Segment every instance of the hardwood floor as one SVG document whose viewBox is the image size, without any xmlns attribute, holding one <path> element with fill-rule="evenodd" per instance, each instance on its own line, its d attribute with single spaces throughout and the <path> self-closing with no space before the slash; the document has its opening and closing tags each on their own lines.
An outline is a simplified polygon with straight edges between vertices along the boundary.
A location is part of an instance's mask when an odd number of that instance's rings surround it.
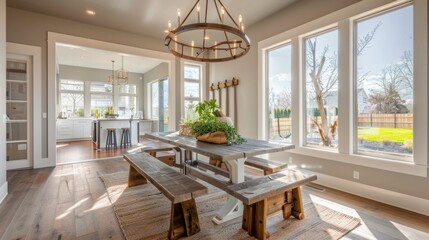
<svg viewBox="0 0 429 240">
<path fill-rule="evenodd" d="M 116 149 L 111 149 L 107 150 L 103 149 L 98 150 L 94 150 L 93 143 L 90 139 L 85 141 L 78 141 L 62 142 L 58 142 L 56 146 L 57 148 L 57 164 L 63 164 L 79 162 L 90 160 L 96 160 L 116 157 L 120 157 L 125 153 L 133 148 L 133 147 L 129 148 L 123 148 L 119 147 Z M 134 147 L 138 147 L 138 145 L 134 146 Z"/>
<path fill-rule="evenodd" d="M 9 194 L 0 206 L 0 239 L 122 239 L 123 237 L 112 208 L 105 192 L 104 186 L 99 178 L 100 174 L 122 171 L 127 171 L 129 166 L 124 160 L 111 160 L 93 161 L 61 165 L 54 168 L 48 168 L 33 170 L 8 171 Z M 321 192 L 305 186 L 302 190 L 309 192 L 313 201 L 361 218 L 363 223 L 342 239 L 429 239 L 429 217 L 410 212 L 373 201 L 331 189 Z"/>
</svg>

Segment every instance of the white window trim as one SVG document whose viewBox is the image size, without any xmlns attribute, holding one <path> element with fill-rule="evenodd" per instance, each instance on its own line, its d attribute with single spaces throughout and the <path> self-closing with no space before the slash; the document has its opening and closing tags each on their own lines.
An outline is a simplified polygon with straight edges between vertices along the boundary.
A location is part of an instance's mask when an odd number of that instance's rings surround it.
<svg viewBox="0 0 429 240">
<path fill-rule="evenodd" d="M 339 120 L 342 126 L 338 130 L 338 135 L 342 143 L 338 148 L 338 152 L 326 151 L 303 146 L 304 135 L 303 131 L 304 127 L 301 119 L 303 115 L 303 96 L 302 65 L 304 60 L 302 52 L 302 40 L 305 36 L 337 26 L 339 30 L 339 60 L 339 79 L 353 79 L 353 56 L 352 52 L 353 40 L 352 32 L 354 20 L 390 8 L 410 2 L 406 0 L 382 0 L 378 1 L 364 0 L 350 6 L 262 41 L 258 43 L 259 78 L 258 85 L 259 93 L 258 109 L 259 117 L 258 136 L 262 139 L 267 139 L 267 96 L 266 91 L 267 87 L 266 70 L 266 50 L 278 45 L 284 44 L 288 42 L 292 42 L 292 99 L 296 99 L 292 103 L 292 122 L 296 122 L 292 127 L 292 141 L 297 147 L 290 152 L 336 161 L 390 171 L 424 177 L 428 177 L 428 134 L 427 130 L 428 120 L 428 98 L 427 93 L 428 85 L 427 81 L 415 81 L 414 99 L 420 102 L 414 101 L 414 128 L 422 131 L 414 131 L 414 159 L 413 163 L 357 154 L 354 153 L 354 120 L 353 111 L 345 109 L 355 109 L 352 98 L 354 86 L 350 81 L 339 81 L 339 88 L 349 90 L 339 92 Z M 428 79 L 427 58 L 428 60 L 428 45 L 427 12 L 428 4 L 426 0 L 414 0 L 414 60 L 421 63 L 414 66 L 414 79 Z"/>
<path fill-rule="evenodd" d="M 206 80 L 205 76 L 206 72 L 205 65 L 200 63 L 188 61 L 182 61 L 181 64 L 181 68 L 182 72 L 181 77 L 181 84 L 182 88 L 181 95 L 181 114 L 182 118 L 184 118 L 186 114 L 185 113 L 185 104 L 184 104 L 186 100 L 194 101 L 198 101 L 200 102 L 205 98 L 204 94 L 206 92 L 202 90 L 206 88 L 206 83 L 205 85 Z M 192 82 L 199 82 L 200 86 L 199 93 L 199 97 L 184 97 L 185 91 L 184 87 L 185 81 Z M 200 70 L 200 79 L 188 79 L 184 77 L 184 69 L 186 65 L 198 67 Z"/>
</svg>

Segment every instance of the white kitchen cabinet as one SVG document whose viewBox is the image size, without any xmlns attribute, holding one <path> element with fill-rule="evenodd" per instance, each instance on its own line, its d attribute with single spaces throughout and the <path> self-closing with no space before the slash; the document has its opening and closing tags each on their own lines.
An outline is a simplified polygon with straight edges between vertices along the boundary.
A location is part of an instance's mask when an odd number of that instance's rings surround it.
<svg viewBox="0 0 429 240">
<path fill-rule="evenodd" d="M 89 119 L 84 119 L 78 118 L 80 119 L 58 119 L 57 122 L 57 140 L 62 140 L 87 139 L 91 137 L 91 127 L 92 119 L 88 118 Z"/>
</svg>

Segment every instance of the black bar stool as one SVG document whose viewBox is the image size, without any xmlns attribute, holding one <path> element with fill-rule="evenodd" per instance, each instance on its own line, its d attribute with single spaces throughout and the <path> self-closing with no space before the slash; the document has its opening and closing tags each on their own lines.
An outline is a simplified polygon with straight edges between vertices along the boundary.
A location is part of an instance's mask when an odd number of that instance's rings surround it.
<svg viewBox="0 0 429 240">
<path fill-rule="evenodd" d="M 120 128 L 122 129 L 121 140 L 121 147 L 128 148 L 126 147 L 131 147 L 131 143 L 130 128 Z"/>
<path fill-rule="evenodd" d="M 107 130 L 106 147 L 106 149 L 110 149 L 112 148 L 116 149 L 117 147 L 116 129 L 117 128 L 109 128 L 105 129 Z"/>
</svg>

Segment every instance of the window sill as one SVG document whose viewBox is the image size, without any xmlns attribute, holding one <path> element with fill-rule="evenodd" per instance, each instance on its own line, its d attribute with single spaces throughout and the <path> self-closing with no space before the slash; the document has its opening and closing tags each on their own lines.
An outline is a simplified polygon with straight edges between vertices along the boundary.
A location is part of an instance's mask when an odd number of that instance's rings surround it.
<svg viewBox="0 0 429 240">
<path fill-rule="evenodd" d="M 416 176 L 423 177 L 428 177 L 428 166 L 422 165 L 418 165 L 413 162 L 400 161 L 377 157 L 358 154 L 347 154 L 335 152 L 328 150 L 320 149 L 316 149 L 308 147 L 298 147 L 288 152 L 317 158 L 321 158 L 329 160 L 341 162 L 355 165 L 367 167 L 394 172 Z"/>
</svg>

